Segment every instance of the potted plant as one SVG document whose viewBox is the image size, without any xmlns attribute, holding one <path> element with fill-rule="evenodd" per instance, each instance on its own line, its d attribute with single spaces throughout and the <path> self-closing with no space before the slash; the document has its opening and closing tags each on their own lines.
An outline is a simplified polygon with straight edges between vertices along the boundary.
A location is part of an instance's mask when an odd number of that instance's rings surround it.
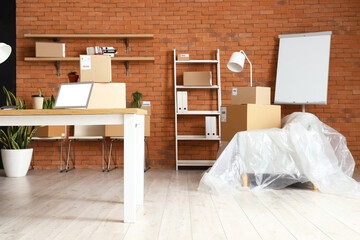
<svg viewBox="0 0 360 240">
<path fill-rule="evenodd" d="M 55 104 L 55 99 L 53 95 L 51 95 L 51 98 L 47 99 L 44 98 L 44 100 L 43 104 L 42 109 L 53 109 L 53 108 Z"/>
<path fill-rule="evenodd" d="M 77 72 L 73 72 L 75 71 L 68 73 L 68 78 L 70 83 L 73 82 L 77 82 L 78 81 L 79 75 L 77 75 Z"/>
<path fill-rule="evenodd" d="M 1 154 L 4 168 L 6 176 L 11 177 L 21 177 L 26 175 L 30 165 L 33 149 L 28 148 L 31 140 L 33 136 L 37 129 L 38 128 L 34 128 L 29 135 L 29 126 L 7 126 L 6 132 L 0 129 L 0 141 L 3 145 L 3 149 L 1 149 Z M 19 109 L 26 109 L 25 101 L 24 104 L 20 99 L 15 97 L 13 93 L 9 92 L 4 86 L 3 89 L 6 96 L 6 102 L 7 106 L 12 106 L 17 104 Z"/>
<path fill-rule="evenodd" d="M 133 100 L 131 104 L 132 107 L 137 108 L 141 108 L 142 104 L 142 100 L 141 102 L 142 97 L 142 93 L 141 93 L 137 91 L 133 93 L 132 92 L 132 96 Z"/>
<path fill-rule="evenodd" d="M 36 109 L 42 109 L 43 107 L 44 96 L 43 96 L 41 88 L 39 88 L 39 94 L 33 95 L 32 94 L 32 98 L 33 108 Z M 4 90 L 5 92 L 5 89 Z"/>
</svg>

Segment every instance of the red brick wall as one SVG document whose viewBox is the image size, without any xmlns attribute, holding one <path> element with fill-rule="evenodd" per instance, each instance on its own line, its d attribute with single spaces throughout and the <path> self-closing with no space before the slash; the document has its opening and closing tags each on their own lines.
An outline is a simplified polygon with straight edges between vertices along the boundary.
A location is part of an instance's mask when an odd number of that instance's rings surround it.
<svg viewBox="0 0 360 240">
<path fill-rule="evenodd" d="M 75 56 L 84 52 L 85 47 L 97 45 L 112 45 L 120 50 L 118 56 L 155 56 L 155 63 L 130 63 L 130 76 L 126 76 L 124 64 L 117 62 L 113 63 L 113 82 L 126 82 L 128 100 L 131 93 L 137 90 L 143 93 L 144 99 L 152 102 L 151 136 L 149 140 L 151 165 L 155 167 L 173 167 L 175 162 L 173 70 L 173 49 L 190 53 L 192 58 L 214 58 L 216 49 L 220 49 L 221 59 L 222 99 L 224 104 L 230 103 L 231 86 L 248 86 L 249 74 L 248 68 L 240 74 L 233 73 L 225 67 L 232 52 L 243 48 L 253 63 L 253 85 L 268 86 L 272 87 L 272 101 L 274 93 L 279 34 L 285 34 L 324 31 L 333 31 L 331 47 L 328 100 L 327 106 L 308 106 L 306 111 L 314 113 L 323 121 L 347 137 L 349 147 L 359 166 L 360 162 L 360 15 L 360 1 L 356 0 L 284 0 L 274 1 L 258 0 L 250 1 L 228 0 L 176 0 L 140 1 L 99 0 L 93 1 L 67 0 L 61 1 L 39 0 L 17 0 L 17 95 L 30 102 L 30 97 L 40 86 L 47 95 L 56 94 L 59 84 L 67 81 L 66 73 L 80 70 L 77 62 L 61 63 L 61 74 L 58 78 L 53 62 L 24 62 L 24 56 L 34 56 L 34 39 L 24 39 L 24 33 L 150 33 L 155 35 L 154 40 L 131 40 L 130 44 L 131 52 L 126 54 L 123 40 L 110 39 L 103 41 L 96 39 L 62 39 L 66 44 L 67 56 Z M 101 149 L 100 144 L 78 144 L 78 167 L 100 167 Z M 57 168 L 58 160 L 57 150 L 46 144 L 40 144 L 35 149 L 37 168 Z M 203 159 L 217 154 L 209 152 L 214 146 L 204 146 L 202 142 L 194 142 L 202 151 L 184 152 L 185 157 Z M 283 106 L 283 115 L 302 110 L 298 106 Z M 195 128 L 203 125 L 202 120 L 194 120 Z M 192 150 L 191 146 L 184 144 L 185 149 Z"/>
</svg>

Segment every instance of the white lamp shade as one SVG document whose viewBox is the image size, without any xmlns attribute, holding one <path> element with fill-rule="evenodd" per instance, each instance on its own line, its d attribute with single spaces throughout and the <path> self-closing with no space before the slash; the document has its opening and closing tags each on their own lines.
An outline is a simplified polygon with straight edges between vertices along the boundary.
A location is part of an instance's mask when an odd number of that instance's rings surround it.
<svg viewBox="0 0 360 240">
<path fill-rule="evenodd" d="M 234 52 L 231 56 L 231 57 L 227 65 L 227 68 L 232 71 L 235 72 L 241 72 L 243 69 L 245 61 L 245 55 L 243 53 L 239 52 Z"/>
<path fill-rule="evenodd" d="M 11 52 L 12 51 L 10 46 L 4 43 L 0 43 L 0 64 L 2 63 L 10 56 Z"/>
</svg>

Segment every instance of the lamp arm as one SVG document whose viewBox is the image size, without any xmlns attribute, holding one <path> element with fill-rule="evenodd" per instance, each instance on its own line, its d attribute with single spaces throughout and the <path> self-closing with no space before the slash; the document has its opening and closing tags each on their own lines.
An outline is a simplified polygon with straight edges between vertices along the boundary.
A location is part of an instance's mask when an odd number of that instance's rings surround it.
<svg viewBox="0 0 360 240">
<path fill-rule="evenodd" d="M 245 58 L 246 58 L 250 65 L 250 87 L 252 87 L 252 64 L 248 58 L 246 54 L 243 50 L 239 51 L 243 54 L 244 54 Z"/>
</svg>

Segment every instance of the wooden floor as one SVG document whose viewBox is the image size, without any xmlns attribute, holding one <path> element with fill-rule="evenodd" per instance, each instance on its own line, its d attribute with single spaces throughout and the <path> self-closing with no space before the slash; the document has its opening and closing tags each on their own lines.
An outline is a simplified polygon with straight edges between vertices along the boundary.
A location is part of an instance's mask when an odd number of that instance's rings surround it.
<svg viewBox="0 0 360 240">
<path fill-rule="evenodd" d="M 0 170 L 0 239 L 102 239 L 153 239 L 173 240 L 204 239 L 208 240 L 219 239 L 288 239 L 318 240 L 327 239 L 351 240 L 360 239 L 360 200 L 319 193 L 310 189 L 291 188 L 258 192 L 244 192 L 232 197 L 220 197 L 197 191 L 197 187 L 203 171 L 195 170 L 149 170 L 145 175 L 145 205 L 138 208 L 136 224 L 123 224 L 123 195 L 121 194 L 123 186 L 123 170 L 118 170 L 103 174 L 100 170 L 77 169 L 68 173 L 62 173 L 52 170 L 31 170 L 26 178 L 6 178 Z"/>
</svg>

